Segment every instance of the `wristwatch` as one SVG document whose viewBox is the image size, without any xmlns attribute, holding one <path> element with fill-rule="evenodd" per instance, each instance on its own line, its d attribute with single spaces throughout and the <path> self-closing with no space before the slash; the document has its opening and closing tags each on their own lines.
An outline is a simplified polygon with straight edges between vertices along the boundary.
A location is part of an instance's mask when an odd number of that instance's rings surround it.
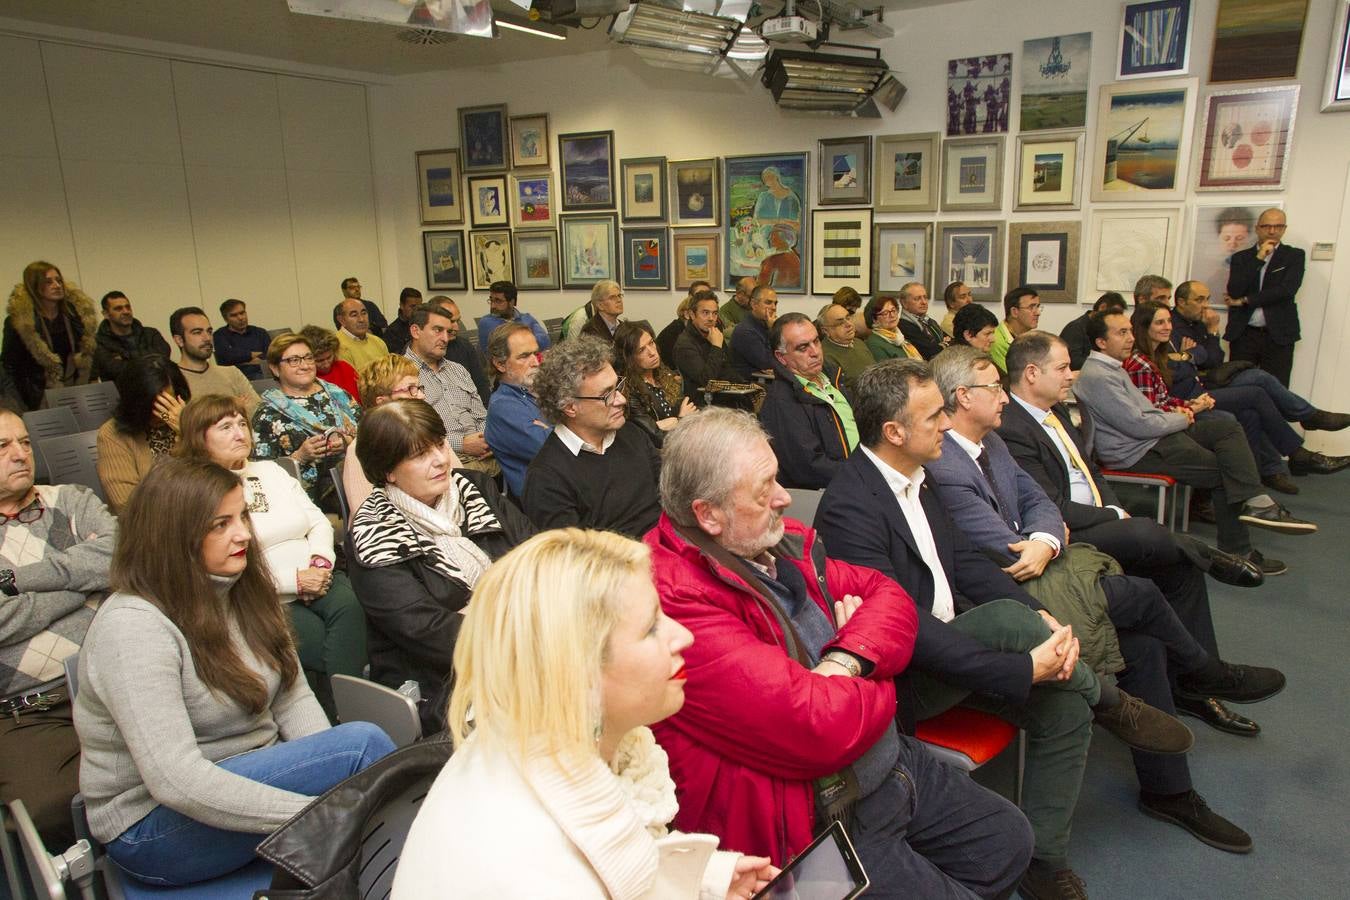
<svg viewBox="0 0 1350 900">
<path fill-rule="evenodd" d="M 835 650 L 823 655 L 822 661 L 831 661 L 845 668 L 851 677 L 861 677 L 862 673 L 862 666 L 858 659 L 851 654 L 843 651 Z"/>
<path fill-rule="evenodd" d="M 0 592 L 10 597 L 17 596 L 19 592 L 15 584 L 15 573 L 13 569 L 0 569 Z"/>
</svg>

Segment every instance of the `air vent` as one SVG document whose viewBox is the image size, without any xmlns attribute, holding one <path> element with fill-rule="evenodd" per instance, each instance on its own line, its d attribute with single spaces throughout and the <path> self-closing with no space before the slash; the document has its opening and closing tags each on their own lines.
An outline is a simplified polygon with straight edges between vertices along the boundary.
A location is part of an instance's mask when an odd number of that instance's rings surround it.
<svg viewBox="0 0 1350 900">
<path fill-rule="evenodd" d="M 410 44 L 422 46 L 429 46 L 446 44 L 455 40 L 455 34 L 444 31 L 429 29 L 406 28 L 399 30 L 396 36 L 397 40 Z"/>
</svg>

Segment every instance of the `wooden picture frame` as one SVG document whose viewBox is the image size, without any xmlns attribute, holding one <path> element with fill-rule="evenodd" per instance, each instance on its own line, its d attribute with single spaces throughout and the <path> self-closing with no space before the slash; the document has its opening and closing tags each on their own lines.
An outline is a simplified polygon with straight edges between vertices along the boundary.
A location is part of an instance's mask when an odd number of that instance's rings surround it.
<svg viewBox="0 0 1350 900">
<path fill-rule="evenodd" d="M 876 197 L 876 212 L 932 212 L 937 210 L 941 167 L 941 133 L 935 132 L 884 135 L 877 137 L 874 157 Z"/>
<path fill-rule="evenodd" d="M 812 213 L 812 270 L 811 293 L 833 295 L 840 287 L 853 287 L 864 296 L 871 295 L 873 214 L 871 208 L 852 208 L 848 209 L 815 209 Z"/>
<path fill-rule="evenodd" d="M 1104 208 L 1094 210 L 1090 222 L 1089 236 L 1085 250 L 1083 270 L 1087 277 L 1083 285 L 1083 296 L 1095 298 L 1108 291 L 1117 291 L 1128 297 L 1139 277 L 1145 274 L 1155 274 L 1176 280 L 1176 267 L 1182 209 L 1178 206 L 1144 208 Z"/>
<path fill-rule="evenodd" d="M 777 293 L 807 293 L 809 289 L 808 238 L 809 183 L 812 173 L 807 152 L 759 154 L 724 158 L 723 206 L 726 211 L 724 288 L 730 289 L 737 279 L 748 276 L 774 287 Z"/>
<path fill-rule="evenodd" d="M 464 204 L 460 155 L 457 149 L 416 151 L 415 161 L 420 207 L 420 221 L 421 225 L 460 224 L 464 223 Z"/>
<path fill-rule="evenodd" d="M 1130 2 L 1123 4 L 1116 72 L 1117 80 L 1183 75 L 1189 72 L 1192 16 L 1192 0 L 1143 0 L 1143 2 Z"/>
<path fill-rule="evenodd" d="M 547 168 L 550 164 L 550 156 L 549 117 L 547 113 L 529 115 L 515 116 L 509 117 L 509 128 L 512 168 Z"/>
<path fill-rule="evenodd" d="M 867 204 L 871 202 L 872 150 L 872 140 L 870 136 L 818 140 L 817 202 L 823 205 L 854 204 Z"/>
<path fill-rule="evenodd" d="M 1286 184 L 1300 89 L 1298 84 L 1288 86 L 1256 88 L 1213 92 L 1207 97 L 1205 115 L 1201 133 L 1196 191 L 1215 191 L 1282 190 Z"/>
<path fill-rule="evenodd" d="M 622 192 L 622 218 L 624 222 L 665 222 L 667 217 L 667 161 L 665 157 L 623 158 L 620 165 Z"/>
<path fill-rule="evenodd" d="M 715 287 L 722 282 L 720 257 L 722 241 L 721 231 L 712 230 L 698 231 L 686 230 L 674 232 L 672 236 L 672 266 L 674 289 L 686 291 L 695 280 L 706 281 Z"/>
<path fill-rule="evenodd" d="M 594 131 L 562 134 L 558 135 L 562 211 L 615 209 L 614 177 L 615 173 L 614 131 Z"/>
<path fill-rule="evenodd" d="M 655 227 L 623 228 L 621 240 L 621 254 L 623 261 L 623 278 L 621 284 L 625 290 L 670 290 L 671 267 L 669 231 L 663 226 Z"/>
<path fill-rule="evenodd" d="M 973 301 L 995 303 L 1001 301 L 1003 295 L 1004 225 L 1002 221 L 943 222 L 938 225 L 937 262 L 934 285 L 962 281 L 971 291 Z"/>
<path fill-rule="evenodd" d="M 512 174 L 511 179 L 511 219 L 514 227 L 525 229 L 550 228 L 557 225 L 555 177 L 550 171 L 538 173 Z"/>
<path fill-rule="evenodd" d="M 667 160 L 667 179 L 669 194 L 668 212 L 671 227 L 711 227 L 720 225 L 720 159 L 714 157 L 699 159 Z"/>
<path fill-rule="evenodd" d="M 503 174 L 470 176 L 466 179 L 467 183 L 466 197 L 468 201 L 470 216 L 470 224 L 472 228 L 489 228 L 509 225 L 509 197 L 507 191 L 507 176 Z"/>
<path fill-rule="evenodd" d="M 465 173 L 504 170 L 508 168 L 508 112 L 505 104 L 458 108 L 460 143 Z"/>
<path fill-rule="evenodd" d="M 461 291 L 467 289 L 467 272 L 463 229 L 427 231 L 422 233 L 427 288 L 431 291 Z"/>
<path fill-rule="evenodd" d="M 511 233 L 509 229 L 470 230 L 468 252 L 470 256 L 472 277 L 472 288 L 476 291 L 487 291 L 493 282 L 501 280 L 510 280 L 513 276 Z"/>
<path fill-rule="evenodd" d="M 921 282 L 932 296 L 935 290 L 933 263 L 934 240 L 934 225 L 930 222 L 880 222 L 873 225 L 871 257 L 872 261 L 871 283 L 873 294 L 897 294 L 904 285 L 911 282 Z"/>
<path fill-rule="evenodd" d="M 618 215 L 612 212 L 565 215 L 560 217 L 561 269 L 564 289 L 588 289 L 598 282 L 604 280 L 620 281 L 620 266 L 618 256 Z"/>
<path fill-rule="evenodd" d="M 559 242 L 557 232 L 551 229 L 537 230 L 519 230 L 512 233 L 514 282 L 518 290 L 557 290 L 561 289 Z"/>
<path fill-rule="evenodd" d="M 1055 222 L 1017 222 L 1009 224 L 1008 241 L 1008 274 L 1010 286 L 1029 286 L 1035 289 L 1043 302 L 1060 303 L 1072 303 L 1077 300 L 1078 267 L 1080 252 L 1081 223 L 1077 221 L 1059 221 Z"/>
<path fill-rule="evenodd" d="M 1092 202 L 1181 202 L 1186 198 L 1188 164 L 1191 153 L 1197 86 L 1194 77 L 1105 84 L 1100 89 L 1092 167 L 1089 171 Z"/>
<path fill-rule="evenodd" d="M 1085 132 L 1078 130 L 1069 132 L 1043 132 L 1032 135 L 1019 135 L 1017 139 L 1017 162 L 1013 210 L 1075 210 L 1081 207 L 1081 188 L 1085 142 Z"/>
<path fill-rule="evenodd" d="M 950 139 L 943 142 L 943 172 L 941 209 L 945 211 L 1001 210 L 1003 205 L 1003 156 L 1005 139 L 1001 136 L 982 136 L 969 138 Z"/>
</svg>

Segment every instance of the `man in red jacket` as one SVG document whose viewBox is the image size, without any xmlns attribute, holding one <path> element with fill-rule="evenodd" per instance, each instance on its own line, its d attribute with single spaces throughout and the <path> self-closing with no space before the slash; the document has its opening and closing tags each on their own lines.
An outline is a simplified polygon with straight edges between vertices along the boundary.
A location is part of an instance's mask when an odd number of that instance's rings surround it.
<svg viewBox="0 0 1350 900">
<path fill-rule="evenodd" d="M 872 897 L 1006 897 L 1028 866 L 1032 845 L 1031 829 L 1017 807 L 943 764 L 896 728 L 896 678 L 910 661 L 917 630 L 916 607 L 900 586 L 874 570 L 831 560 L 811 529 L 782 515 L 791 498 L 776 482 L 777 460 L 761 427 L 749 414 L 711 408 L 681 423 L 666 439 L 661 477 L 662 517 L 644 539 L 652 549 L 653 575 L 665 612 L 694 632 L 696 642 L 684 653 L 688 674 L 684 709 L 655 728 L 667 753 L 679 800 L 676 828 L 719 835 L 725 848 L 766 856 L 781 866 L 805 847 L 827 819 L 842 818 L 870 877 Z"/>
</svg>

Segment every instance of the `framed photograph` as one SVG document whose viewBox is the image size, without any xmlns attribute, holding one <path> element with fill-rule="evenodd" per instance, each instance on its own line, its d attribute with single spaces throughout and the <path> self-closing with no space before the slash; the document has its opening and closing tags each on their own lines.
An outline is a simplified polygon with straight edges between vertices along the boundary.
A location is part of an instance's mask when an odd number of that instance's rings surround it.
<svg viewBox="0 0 1350 900">
<path fill-rule="evenodd" d="M 1230 271 L 1230 261 L 1233 253 L 1253 246 L 1256 242 L 1255 222 L 1266 209 L 1283 207 L 1282 201 L 1275 202 L 1198 204 L 1193 210 L 1189 233 L 1191 246 L 1185 271 L 1189 278 L 1205 283 L 1210 290 L 1212 307 L 1222 308 Z"/>
<path fill-rule="evenodd" d="M 1196 86 L 1196 79 L 1177 78 L 1141 83 L 1106 84 L 1101 87 L 1096 125 L 1094 161 L 1091 177 L 1091 199 L 1095 202 L 1124 201 L 1184 201 L 1187 183 L 1187 167 L 1192 139 Z"/>
<path fill-rule="evenodd" d="M 937 132 L 877 136 L 875 162 L 876 212 L 929 212 L 937 210 L 940 167 L 939 149 L 941 137 Z"/>
<path fill-rule="evenodd" d="M 938 225 L 938 262 L 934 287 L 957 281 L 965 283 L 971 290 L 973 299 L 978 302 L 1000 302 L 1003 295 L 1004 222 L 999 221 L 974 221 L 970 222 L 945 222 Z"/>
<path fill-rule="evenodd" d="M 1146 0 L 1126 3 L 1123 8 L 1120 47 L 1117 66 L 1117 79 L 1125 79 L 1187 74 L 1189 65 L 1191 10 L 1191 0 Z"/>
<path fill-rule="evenodd" d="M 1081 224 L 1076 221 L 1020 223 L 1009 224 L 1008 270 L 1010 286 L 1025 285 L 1036 289 L 1043 302 L 1076 302 L 1077 296 L 1078 266 Z"/>
<path fill-rule="evenodd" d="M 520 290 L 559 290 L 561 286 L 560 276 L 558 236 L 556 231 L 550 230 L 516 231 L 512 233 L 512 245 L 516 288 Z"/>
<path fill-rule="evenodd" d="M 1322 108 L 1323 112 L 1350 110 L 1350 0 L 1336 0 L 1336 15 L 1327 67 L 1326 83 Z"/>
<path fill-rule="evenodd" d="M 550 163 L 549 119 L 547 113 L 509 117 L 509 130 L 512 168 L 548 167 Z"/>
<path fill-rule="evenodd" d="M 598 209 L 613 209 L 615 205 L 613 179 L 614 172 L 613 131 L 559 134 L 559 154 L 562 191 L 562 211 Z"/>
<path fill-rule="evenodd" d="M 860 137 L 824 140 L 818 141 L 818 182 L 817 201 L 821 204 L 871 204 L 871 136 Z"/>
<path fill-rule="evenodd" d="M 1200 146 L 1200 162 L 1196 190 L 1279 190 L 1284 188 L 1299 96 L 1299 84 L 1285 86 L 1216 92 L 1208 96 Z"/>
<path fill-rule="evenodd" d="M 1074 34 L 1024 41 L 1020 66 L 1021 95 L 1019 128 L 1021 132 L 1085 127 L 1091 56 L 1091 32 Z"/>
<path fill-rule="evenodd" d="M 1061 210 L 1079 209 L 1082 166 L 1085 140 L 1084 131 L 1029 136 L 1019 135 L 1017 142 L 1016 188 L 1014 210 L 1056 209 Z"/>
<path fill-rule="evenodd" d="M 1210 83 L 1270 79 L 1294 79 L 1296 75 L 1308 0 L 1220 0 L 1209 77 Z"/>
<path fill-rule="evenodd" d="M 671 227 L 714 226 L 720 224 L 719 207 L 719 161 L 716 157 L 706 159 L 676 160 L 667 162 L 670 221 Z"/>
<path fill-rule="evenodd" d="M 949 60 L 947 75 L 947 136 L 1005 133 L 1009 130 L 1009 109 L 1011 101 L 1011 87 L 1012 55 L 1007 53 L 960 59 Z"/>
<path fill-rule="evenodd" d="M 626 228 L 622 230 L 623 279 L 621 283 L 625 289 L 652 290 L 668 290 L 670 286 L 670 252 L 669 231 L 664 227 L 649 227 L 645 228 Z"/>
<path fill-rule="evenodd" d="M 427 284 L 428 290 L 467 290 L 467 282 L 463 230 L 423 231 L 424 251 Z"/>
<path fill-rule="evenodd" d="M 1143 274 L 1157 274 L 1176 280 L 1175 266 L 1180 226 L 1180 207 L 1162 207 L 1158 208 L 1111 209 L 1093 212 L 1084 267 L 1088 277 L 1084 289 L 1085 298 L 1095 299 L 1102 293 L 1114 290 L 1129 298 L 1137 281 Z"/>
<path fill-rule="evenodd" d="M 945 140 L 943 144 L 943 185 L 941 206 L 944 211 L 989 210 L 1001 210 L 1003 189 L 1002 166 L 1004 139 L 1000 136 Z"/>
<path fill-rule="evenodd" d="M 464 222 L 464 208 L 461 193 L 461 171 L 459 151 L 454 149 L 419 151 L 415 154 L 420 207 L 420 221 L 422 225 L 447 224 L 459 224 Z"/>
<path fill-rule="evenodd" d="M 875 294 L 896 294 L 907 283 L 918 282 L 924 285 L 931 296 L 935 290 L 932 274 L 933 236 L 933 224 L 924 222 L 906 223 L 885 222 L 874 224 L 872 239 L 872 289 Z"/>
<path fill-rule="evenodd" d="M 674 289 L 686 291 L 695 280 L 706 281 L 713 285 L 721 285 L 721 274 L 720 255 L 722 239 L 721 233 L 716 231 L 679 231 L 673 233 L 672 250 Z"/>
<path fill-rule="evenodd" d="M 464 168 L 465 172 L 508 169 L 508 118 L 506 104 L 458 108 L 461 149 L 464 155 Z"/>
<path fill-rule="evenodd" d="M 868 208 L 851 209 L 815 209 L 812 214 L 812 294 L 832 294 L 841 287 L 852 287 L 865 297 L 871 293 L 872 210 Z"/>
<path fill-rule="evenodd" d="M 626 158 L 620 162 L 622 193 L 622 217 L 625 222 L 638 221 L 665 222 L 667 195 L 666 172 L 667 162 L 665 157 Z"/>
<path fill-rule="evenodd" d="M 554 177 L 551 173 L 511 175 L 511 216 L 514 227 L 530 229 L 556 226 L 556 218 Z"/>
<path fill-rule="evenodd" d="M 485 176 L 469 176 L 467 193 L 470 211 L 470 223 L 473 228 L 503 226 L 509 223 L 509 212 L 507 202 L 507 175 L 487 175 Z"/>
<path fill-rule="evenodd" d="M 478 291 L 486 291 L 493 282 L 501 280 L 510 280 L 513 274 L 511 234 L 509 229 L 494 229 L 490 230 L 473 230 L 469 231 L 470 253 L 472 261 L 472 289 Z"/>
<path fill-rule="evenodd" d="M 741 277 L 750 276 L 782 293 L 805 293 L 807 288 L 802 243 L 805 237 L 809 171 L 809 153 L 801 152 L 748 156 L 729 157 L 724 160 L 725 170 L 726 248 L 727 264 L 723 284 L 729 288 Z"/>
<path fill-rule="evenodd" d="M 617 256 L 618 232 L 617 214 L 612 213 L 565 215 L 561 217 L 562 276 L 564 289 L 586 289 L 603 280 L 620 280 L 620 268 Z"/>
</svg>

